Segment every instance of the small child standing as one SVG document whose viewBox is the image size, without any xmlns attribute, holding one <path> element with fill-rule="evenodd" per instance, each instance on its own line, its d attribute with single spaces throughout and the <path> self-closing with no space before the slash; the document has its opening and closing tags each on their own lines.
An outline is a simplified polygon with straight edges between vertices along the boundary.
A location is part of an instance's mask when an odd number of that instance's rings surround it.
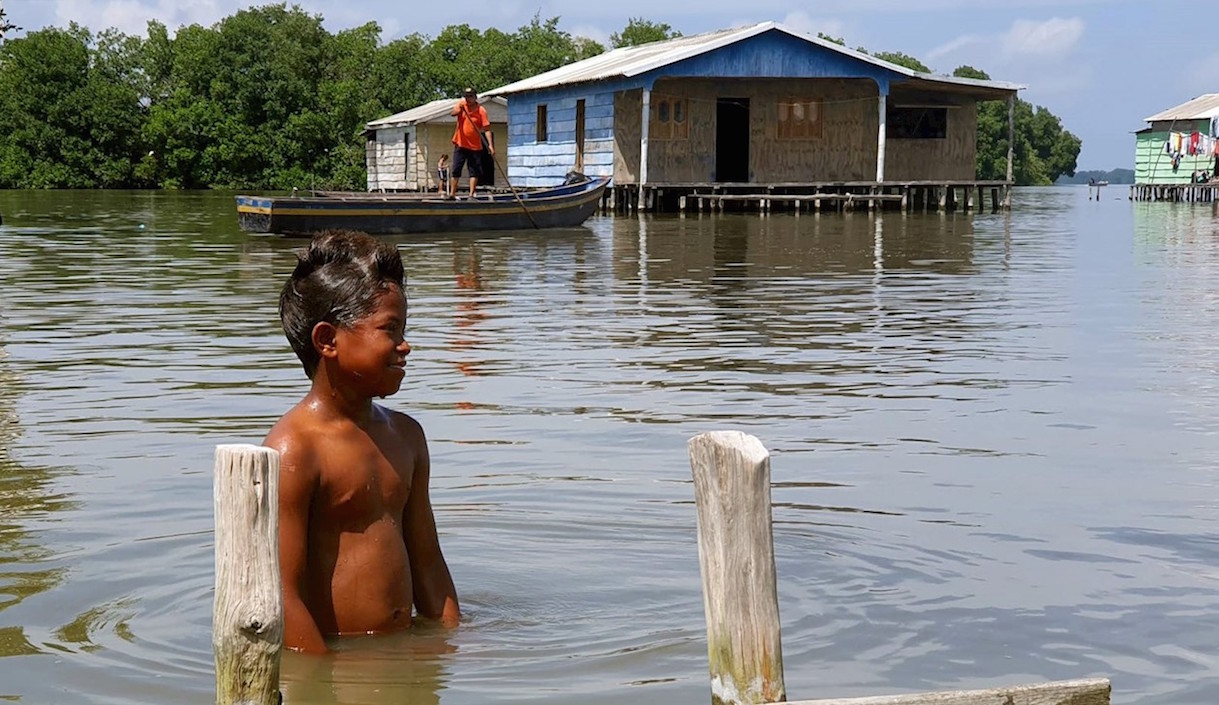
<svg viewBox="0 0 1219 705">
<path fill-rule="evenodd" d="M 263 444 L 280 453 L 279 546 L 284 612 L 284 647 L 314 653 L 327 652 L 326 636 L 379 633 L 403 629 L 412 625 L 412 609 L 420 617 L 454 627 L 461 618 L 455 588 L 441 549 L 429 494 L 430 460 L 424 431 L 415 419 L 372 402 L 400 390 L 410 346 L 404 339 L 407 309 L 404 266 L 396 246 L 362 233 L 332 230 L 318 234 L 303 253 L 280 295 L 279 310 L 284 331 L 312 384 L 308 393 L 274 425 Z"/>
<path fill-rule="evenodd" d="M 446 153 L 440 156 L 437 164 L 438 192 L 445 195 L 448 191 L 448 187 L 450 175 L 449 166 L 449 155 Z"/>
</svg>

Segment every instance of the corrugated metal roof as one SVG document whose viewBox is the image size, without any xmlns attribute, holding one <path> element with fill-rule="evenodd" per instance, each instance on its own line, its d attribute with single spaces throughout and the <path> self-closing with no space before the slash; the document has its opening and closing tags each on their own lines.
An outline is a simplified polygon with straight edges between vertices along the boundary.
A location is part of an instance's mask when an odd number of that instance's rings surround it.
<svg viewBox="0 0 1219 705">
<path fill-rule="evenodd" d="M 487 94 L 502 95 L 616 78 L 630 78 L 750 38 L 771 30 L 776 30 L 813 44 L 905 76 L 941 83 L 1008 91 L 1021 90 L 1024 86 L 1005 82 L 987 81 L 921 73 L 789 28 L 781 24 L 771 21 L 744 27 L 716 31 L 629 47 L 620 48 L 488 91 Z"/>
<path fill-rule="evenodd" d="M 1200 96 L 1182 104 L 1146 118 L 1146 122 L 1152 122 L 1182 120 L 1209 119 L 1219 115 L 1219 92 Z"/>
<path fill-rule="evenodd" d="M 366 123 L 366 129 L 373 130 L 394 127 L 401 127 L 421 123 L 454 123 L 456 118 L 449 114 L 459 98 L 444 98 L 429 102 L 411 109 Z M 506 105 L 508 100 L 498 97 L 480 97 L 479 101 L 487 111 L 491 123 L 505 123 L 507 119 Z"/>
</svg>

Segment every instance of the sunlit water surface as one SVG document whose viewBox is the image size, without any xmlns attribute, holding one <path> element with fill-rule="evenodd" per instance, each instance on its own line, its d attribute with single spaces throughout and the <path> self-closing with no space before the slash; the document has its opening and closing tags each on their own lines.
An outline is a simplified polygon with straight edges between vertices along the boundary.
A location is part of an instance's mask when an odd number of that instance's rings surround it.
<svg viewBox="0 0 1219 705">
<path fill-rule="evenodd" d="M 1096 676 L 1112 677 L 1115 703 L 1210 705 L 1219 684 L 1219 421 L 1219 221 L 1208 207 L 1133 204 L 1114 186 L 1096 203 L 1081 189 L 1019 190 L 1011 215 L 596 217 L 579 229 L 541 233 L 440 235 L 399 241 L 409 274 L 411 355 L 404 389 L 385 403 L 418 417 L 430 437 L 437 522 L 467 617 L 460 628 L 345 641 L 331 658 L 284 655 L 284 690 L 289 703 L 706 703 L 709 686 L 687 439 L 709 429 L 738 429 L 757 436 L 772 453 L 775 536 L 787 690 L 791 698 L 871 695 Z M 0 192 L 0 668 L 0 698 L 26 703 L 211 703 L 212 451 L 219 443 L 256 442 L 307 386 L 278 326 L 274 302 L 301 242 L 240 233 L 230 194 Z"/>
</svg>

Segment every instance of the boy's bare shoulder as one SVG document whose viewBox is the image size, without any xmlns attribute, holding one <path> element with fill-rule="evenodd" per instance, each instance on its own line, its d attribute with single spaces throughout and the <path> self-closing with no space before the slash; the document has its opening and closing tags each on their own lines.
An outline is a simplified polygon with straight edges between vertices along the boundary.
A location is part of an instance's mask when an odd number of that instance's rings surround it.
<svg viewBox="0 0 1219 705">
<path fill-rule="evenodd" d="M 262 444 L 279 452 L 282 465 L 289 465 L 300 470 L 315 469 L 315 442 L 319 437 L 317 420 L 297 405 L 283 415 L 270 430 Z"/>
<path fill-rule="evenodd" d="M 407 440 L 416 440 L 424 438 L 424 432 L 420 423 L 414 418 L 408 414 L 383 407 L 379 407 L 384 414 L 387 421 L 397 434 Z"/>
</svg>

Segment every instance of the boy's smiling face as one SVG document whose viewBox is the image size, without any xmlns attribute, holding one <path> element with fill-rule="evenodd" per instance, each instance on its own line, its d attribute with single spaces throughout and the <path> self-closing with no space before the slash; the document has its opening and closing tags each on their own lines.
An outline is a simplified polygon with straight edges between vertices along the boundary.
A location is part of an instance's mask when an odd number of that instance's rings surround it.
<svg viewBox="0 0 1219 705">
<path fill-rule="evenodd" d="M 401 290 L 395 286 L 378 293 L 374 301 L 374 306 L 370 313 L 349 327 L 338 327 L 335 333 L 335 355 L 340 368 L 351 383 L 358 386 L 370 397 L 384 397 L 397 393 L 404 378 L 406 357 L 412 351 L 404 336 L 407 308 L 405 298 Z"/>
</svg>

